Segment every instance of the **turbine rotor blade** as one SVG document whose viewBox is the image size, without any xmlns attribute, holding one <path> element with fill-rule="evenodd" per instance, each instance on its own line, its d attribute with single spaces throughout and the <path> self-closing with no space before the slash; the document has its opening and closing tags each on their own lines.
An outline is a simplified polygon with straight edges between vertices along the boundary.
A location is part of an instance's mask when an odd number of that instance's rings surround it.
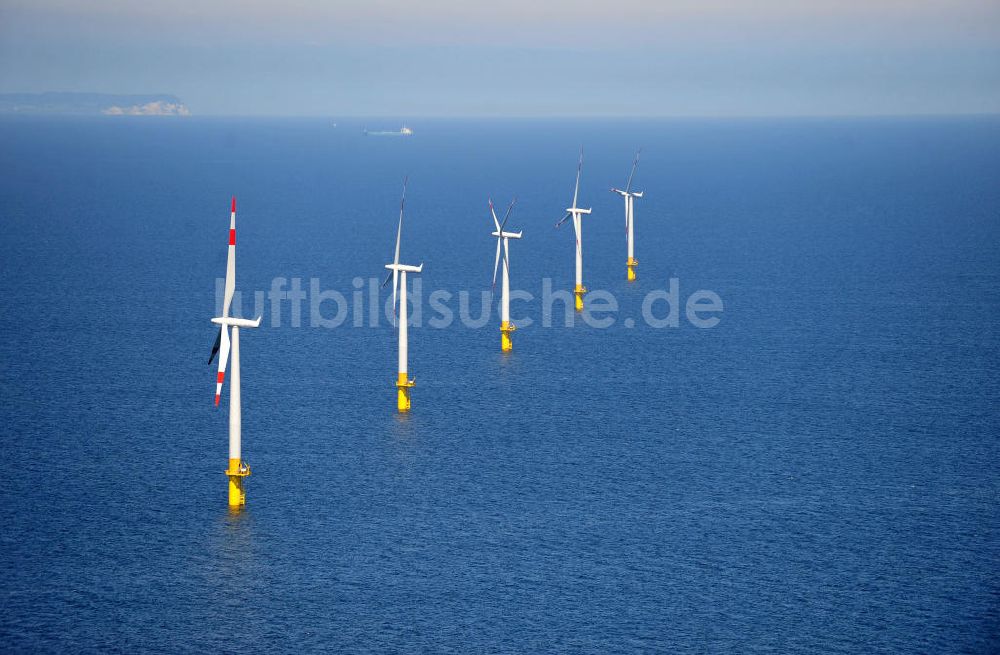
<svg viewBox="0 0 1000 655">
<path fill-rule="evenodd" d="M 509 275 L 509 242 L 506 240 L 504 240 L 503 257 L 503 261 L 506 273 Z"/>
<path fill-rule="evenodd" d="M 573 203 L 573 208 L 577 207 L 578 192 L 583 160 L 583 151 L 582 146 L 581 148 L 575 187 Z"/>
<path fill-rule="evenodd" d="M 627 194 L 630 190 L 633 177 L 638 164 L 639 158 L 641 152 L 640 148 L 636 153 L 633 164 L 627 183 L 625 190 Z"/>
<path fill-rule="evenodd" d="M 405 196 L 408 179 L 408 177 L 404 177 L 403 189 L 400 206 L 400 209 L 394 258 L 394 264 L 398 265 L 399 263 L 400 246 L 401 238 L 401 230 L 404 210 L 405 202 Z"/>
<path fill-rule="evenodd" d="M 236 212 L 236 199 L 233 195 L 231 205 L 231 218 L 228 247 L 224 299 L 222 316 L 228 317 L 235 289 L 235 254 L 236 232 L 235 228 Z"/>
<path fill-rule="evenodd" d="M 631 200 L 630 196 L 626 195 L 625 198 L 625 233 L 627 238 L 630 219 L 630 206 Z"/>
<path fill-rule="evenodd" d="M 495 262 L 492 285 L 491 286 L 491 292 L 495 287 L 498 267 L 500 259 L 502 238 L 498 237 L 497 240 L 497 245 L 495 258 Z"/>
<path fill-rule="evenodd" d="M 501 231 L 501 227 L 497 217 L 493 203 L 491 197 L 489 200 L 489 208 L 498 233 Z"/>
<path fill-rule="evenodd" d="M 572 216 L 572 212 L 567 212 L 567 214 L 560 220 L 555 224 L 555 227 L 558 228 L 562 225 Z"/>
<path fill-rule="evenodd" d="M 208 364 L 211 364 L 216 356 L 220 349 L 221 341 L 221 333 L 217 335 L 216 340 L 214 341 L 208 362 Z"/>
<path fill-rule="evenodd" d="M 511 213 L 513 207 L 516 202 L 516 197 L 512 199 L 512 200 L 505 214 L 503 219 L 498 228 L 498 233 L 502 233 L 504 227 Z"/>
<path fill-rule="evenodd" d="M 230 351 L 230 340 L 227 325 L 222 325 L 220 331 L 220 342 L 219 363 L 217 375 L 217 383 L 215 397 L 215 405 L 218 406 L 220 398 Z"/>
<path fill-rule="evenodd" d="M 394 264 L 399 265 L 400 251 L 401 233 L 405 202 L 405 196 L 408 180 L 408 175 L 404 179 L 403 190 L 401 199 L 394 258 Z M 396 298 L 398 283 L 398 271 L 394 269 L 392 272 L 393 285 L 392 300 L 392 304 L 394 316 L 396 311 Z M 387 276 L 386 282 L 389 280 Z"/>
<path fill-rule="evenodd" d="M 393 314 L 395 318 L 396 312 L 396 304 L 398 281 L 398 271 L 394 269 L 392 272 L 393 284 L 392 302 Z"/>
</svg>

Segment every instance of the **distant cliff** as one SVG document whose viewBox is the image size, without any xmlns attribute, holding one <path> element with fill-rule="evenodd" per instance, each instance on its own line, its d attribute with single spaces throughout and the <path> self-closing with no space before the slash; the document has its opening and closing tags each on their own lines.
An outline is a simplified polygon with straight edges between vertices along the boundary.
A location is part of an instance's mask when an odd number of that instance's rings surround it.
<svg viewBox="0 0 1000 655">
<path fill-rule="evenodd" d="M 103 115 L 160 116 L 190 116 L 190 112 L 180 99 L 172 95 L 157 94 L 149 95 L 130 95 L 79 93 L 42 93 L 38 94 L 0 94 L 0 114 L 44 114 Z"/>
</svg>

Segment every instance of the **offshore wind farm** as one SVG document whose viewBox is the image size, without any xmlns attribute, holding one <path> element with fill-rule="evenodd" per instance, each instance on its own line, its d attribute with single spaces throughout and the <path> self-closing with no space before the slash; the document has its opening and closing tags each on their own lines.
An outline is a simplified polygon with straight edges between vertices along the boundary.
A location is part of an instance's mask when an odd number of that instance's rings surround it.
<svg viewBox="0 0 1000 655">
<path fill-rule="evenodd" d="M 976 584 L 993 570 L 992 434 L 993 314 L 976 309 L 996 302 L 992 184 L 1000 168 L 1000 131 L 994 121 L 652 122 L 633 125 L 424 121 L 417 140 L 366 140 L 356 130 L 329 130 L 325 121 L 256 121 L 235 128 L 193 118 L 180 123 L 3 123 L 9 173 L 0 196 L 6 221 L 2 359 L 7 363 L 3 503 L 7 608 L 0 622 L 6 644 L 198 648 L 310 646 L 529 650 L 550 638 L 603 651 L 634 637 L 663 648 L 709 621 L 715 647 L 842 643 L 844 652 L 875 643 L 901 650 L 918 638 L 938 650 L 984 644 L 990 592 Z M 571 245 L 550 218 L 581 142 L 588 154 L 575 208 L 587 204 L 587 304 L 576 313 Z M 214 408 L 203 347 L 227 328 L 240 343 L 238 412 Z M 636 248 L 643 274 L 630 283 L 622 270 L 622 196 L 599 191 L 623 182 L 633 143 L 644 148 L 631 188 L 645 191 Z M 698 327 L 686 317 L 701 289 L 715 291 L 725 304 L 713 328 Z M 240 266 L 223 246 L 227 198 L 238 194 Z M 497 344 L 505 269 L 514 348 Z M 44 470 L 73 480 L 44 498 L 28 493 Z M 225 488 L 248 462 L 238 512 L 229 512 Z M 518 195 L 514 209 L 484 216 L 483 198 Z M 103 588 L 75 613 L 58 613 L 69 596 Z M 221 462 L 235 417 L 242 448 Z M 40 302 L 56 275 L 62 290 L 55 304 Z M 865 580 L 883 591 L 852 595 L 844 589 Z M 858 624 L 844 606 L 880 619 Z M 816 175 L 832 165 L 844 173 L 834 181 Z M 912 575 L 914 566 L 934 567 L 941 575 Z M 496 261 L 497 233 L 511 240 Z M 225 380 L 235 383 L 235 346 Z M 956 143 L 982 143 L 967 155 Z M 728 585 L 705 587 L 718 574 Z"/>
<path fill-rule="evenodd" d="M 236 198 L 231 198 L 229 238 L 221 317 L 213 318 L 212 322 L 221 326 L 209 358 L 210 365 L 218 354 L 218 368 L 215 398 L 215 405 L 219 406 L 227 365 L 232 352 L 232 367 L 229 420 L 228 507 L 234 511 L 240 511 L 246 504 L 245 480 L 251 470 L 241 457 L 241 412 L 239 346 L 239 327 L 256 328 L 260 326 L 261 316 L 254 320 L 229 317 L 235 290 Z M 404 180 L 399 209 L 393 262 L 384 266 L 390 271 L 380 287 L 385 288 L 392 280 L 391 303 L 392 318 L 398 332 L 397 411 L 403 415 L 411 411 L 411 390 L 416 384 L 408 375 L 409 325 L 407 291 L 407 273 L 422 274 L 423 262 L 418 267 L 399 263 L 408 176 Z M 501 288 L 499 303 L 501 350 L 504 354 L 513 351 L 511 333 L 516 330 L 510 314 L 510 239 L 520 240 L 523 232 L 507 232 L 505 227 L 516 202 L 515 197 L 510 203 L 502 218 L 498 217 L 491 198 L 487 203 L 496 230 L 490 234 L 497 238 L 489 310 L 496 290 L 497 275 L 502 261 Z M 555 227 L 572 217 L 576 236 L 576 272 L 574 292 L 574 307 L 577 312 L 583 312 L 586 289 L 582 285 L 582 216 L 593 211 L 577 207 L 584 152 L 581 147 L 572 206 Z M 627 281 L 636 281 L 633 236 L 633 199 L 643 197 L 643 192 L 630 191 L 641 151 L 637 151 L 624 191 L 614 188 L 610 190 L 624 197 L 627 242 L 628 246 Z"/>
</svg>

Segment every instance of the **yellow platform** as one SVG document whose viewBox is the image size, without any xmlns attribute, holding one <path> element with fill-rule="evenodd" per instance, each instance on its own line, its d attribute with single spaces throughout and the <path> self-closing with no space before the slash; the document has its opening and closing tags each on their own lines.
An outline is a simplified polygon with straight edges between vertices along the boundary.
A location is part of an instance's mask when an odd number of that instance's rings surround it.
<svg viewBox="0 0 1000 655">
<path fill-rule="evenodd" d="M 575 307 L 576 311 L 581 312 L 583 311 L 584 305 L 583 297 L 587 290 L 583 285 L 577 285 L 574 290 L 575 300 Z"/>
<path fill-rule="evenodd" d="M 238 459 L 229 459 L 229 469 L 225 473 L 228 478 L 228 503 L 230 508 L 238 508 L 245 505 L 244 477 L 245 478 L 251 475 L 250 467 L 244 462 Z"/>
<path fill-rule="evenodd" d="M 503 322 L 500 329 L 501 333 L 501 347 L 503 352 L 508 352 L 512 350 L 512 341 L 510 335 L 510 333 L 516 330 L 515 324 L 508 322 Z"/>
<path fill-rule="evenodd" d="M 409 380 L 406 373 L 399 373 L 396 384 L 397 388 L 397 408 L 399 412 L 404 413 L 409 411 L 411 407 L 410 390 L 415 384 L 414 380 Z"/>
</svg>

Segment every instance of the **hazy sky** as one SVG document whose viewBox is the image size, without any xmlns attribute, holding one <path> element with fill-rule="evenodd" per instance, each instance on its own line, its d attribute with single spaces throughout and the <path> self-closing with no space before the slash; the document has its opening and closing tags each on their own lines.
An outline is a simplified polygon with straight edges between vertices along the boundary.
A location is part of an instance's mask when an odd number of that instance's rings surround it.
<svg viewBox="0 0 1000 655">
<path fill-rule="evenodd" d="M 0 92 L 78 91 L 177 94 L 196 114 L 379 115 L 399 117 L 467 115 L 531 116 L 548 115 L 793 115 L 967 113 L 1000 112 L 1000 0 L 603 0 L 520 0 L 484 3 L 447 0 L 350 2 L 310 0 L 0 0 Z"/>
</svg>

